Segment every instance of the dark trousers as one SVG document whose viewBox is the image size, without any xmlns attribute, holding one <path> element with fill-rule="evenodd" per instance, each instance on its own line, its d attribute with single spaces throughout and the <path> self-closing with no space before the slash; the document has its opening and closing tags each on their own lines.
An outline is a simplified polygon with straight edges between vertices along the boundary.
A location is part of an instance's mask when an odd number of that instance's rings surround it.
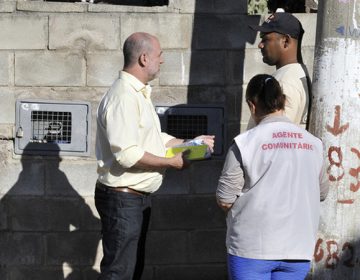
<svg viewBox="0 0 360 280">
<path fill-rule="evenodd" d="M 100 265 L 101 273 L 99 280 L 140 280 L 144 267 L 145 247 L 146 235 L 150 219 L 151 209 L 151 200 L 149 195 L 140 195 L 129 193 L 118 192 L 109 188 L 102 187 L 97 184 L 95 192 L 95 204 L 101 220 L 102 228 L 102 242 L 104 255 Z"/>
</svg>

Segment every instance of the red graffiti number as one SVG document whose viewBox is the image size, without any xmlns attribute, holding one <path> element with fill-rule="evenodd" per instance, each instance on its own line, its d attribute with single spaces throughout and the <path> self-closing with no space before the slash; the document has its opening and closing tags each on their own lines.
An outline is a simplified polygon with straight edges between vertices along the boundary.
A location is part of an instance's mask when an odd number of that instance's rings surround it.
<svg viewBox="0 0 360 280">
<path fill-rule="evenodd" d="M 323 239 L 319 238 L 317 241 L 315 248 L 314 257 L 315 262 L 318 262 L 322 260 L 324 256 L 324 251 L 321 247 L 321 245 L 323 241 Z"/>
<path fill-rule="evenodd" d="M 325 265 L 327 268 L 331 268 L 334 269 L 337 265 L 339 261 L 339 255 L 338 257 L 339 252 L 338 245 L 335 241 L 331 240 L 326 242 L 327 246 L 327 253 L 328 253 L 327 257 L 325 261 Z"/>
<path fill-rule="evenodd" d="M 360 170 L 360 166 L 356 167 L 358 168 L 352 168 L 349 170 L 349 174 L 356 179 L 357 182 L 355 183 L 351 183 L 350 186 L 350 190 L 354 192 L 358 191 L 360 187 L 360 182 L 359 178 Z M 355 149 L 356 148 L 351 148 L 351 151 L 357 155 L 358 159 L 360 159 L 360 154 L 359 150 Z"/>
<path fill-rule="evenodd" d="M 330 165 L 327 170 L 327 171 L 329 175 L 329 180 L 332 181 L 337 181 L 341 180 L 344 176 L 345 173 L 343 168 L 342 163 L 343 158 L 341 149 L 342 148 L 338 147 L 331 146 L 328 151 L 328 157 L 330 164 Z M 340 170 L 339 175 L 336 176 L 332 174 L 334 174 L 336 170 Z"/>
<path fill-rule="evenodd" d="M 325 258 L 324 266 L 330 269 L 334 269 L 341 264 L 349 268 L 353 268 L 358 262 L 357 258 L 355 261 L 355 249 L 353 245 L 349 242 L 345 242 L 342 247 L 340 247 L 338 243 L 334 240 L 329 240 L 324 243 L 323 239 L 319 238 L 315 246 L 314 256 L 314 260 L 317 264 Z M 324 252 L 323 247 L 326 243 L 326 253 Z M 340 252 L 339 248 L 341 248 Z M 341 258 L 341 263 L 340 261 Z"/>
</svg>

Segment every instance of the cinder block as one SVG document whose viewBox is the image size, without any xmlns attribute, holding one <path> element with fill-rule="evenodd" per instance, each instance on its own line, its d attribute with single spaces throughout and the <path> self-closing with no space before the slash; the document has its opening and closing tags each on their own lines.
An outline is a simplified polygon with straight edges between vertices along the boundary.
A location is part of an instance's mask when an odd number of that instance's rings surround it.
<svg viewBox="0 0 360 280">
<path fill-rule="evenodd" d="M 226 109 L 227 120 L 232 121 L 239 121 L 241 116 L 242 97 L 245 93 L 243 91 L 243 87 L 241 86 L 232 86 L 234 87 L 227 88 L 226 92 L 227 96 L 227 100 L 226 104 L 227 111 Z"/>
<path fill-rule="evenodd" d="M 17 231 L 45 231 L 50 229 L 50 222 L 49 217 L 50 215 L 47 201 L 41 197 L 33 198 L 19 197 L 15 196 L 13 197 L 6 198 L 5 202 L 8 209 L 8 213 L 10 226 L 12 230 Z"/>
<path fill-rule="evenodd" d="M 189 252 L 190 254 L 190 258 L 189 263 L 226 263 L 226 248 L 225 244 L 226 230 L 224 227 L 224 229 L 211 231 L 194 231 L 190 233 L 190 248 Z M 224 217 L 225 220 L 225 214 Z"/>
<path fill-rule="evenodd" d="M 13 132 L 14 128 L 14 124 L 0 124 L 0 138 L 3 139 L 9 139 L 9 140 L 14 138 L 14 134 Z"/>
<path fill-rule="evenodd" d="M 5 200 L 3 196 L 1 196 L 0 199 L 0 231 L 4 231 L 9 229 L 8 226 L 8 217 L 7 213 L 8 213 L 7 207 L 7 203 L 5 203 Z"/>
<path fill-rule="evenodd" d="M 216 189 L 221 172 L 223 164 L 223 160 L 217 160 L 213 159 L 209 161 L 197 162 L 191 165 L 191 170 L 190 179 L 191 185 L 191 189 L 193 193 L 206 193 L 211 194 L 215 196 Z"/>
<path fill-rule="evenodd" d="M 302 50 L 302 54 L 304 62 L 305 66 L 306 65 L 309 75 L 312 81 L 313 76 L 314 62 L 315 48 L 313 47 L 303 47 Z"/>
<path fill-rule="evenodd" d="M 156 230 L 165 229 L 163 230 L 178 229 L 192 229 L 215 228 L 223 227 L 225 223 L 224 215 L 217 205 L 216 202 L 215 195 L 205 196 L 168 196 L 160 195 L 154 197 L 153 201 L 151 230 Z"/>
<path fill-rule="evenodd" d="M 242 91 L 241 93 L 242 87 L 240 86 L 228 86 L 224 87 L 204 86 L 189 86 L 188 99 L 190 104 L 197 104 L 204 105 L 208 104 L 215 105 L 224 106 L 227 121 L 228 120 L 238 120 L 240 117 L 240 106 Z"/>
<path fill-rule="evenodd" d="M 194 14 L 196 10 L 196 2 L 198 1 L 188 0 L 170 0 L 168 5 L 176 10 L 179 10 L 179 13 L 185 13 Z"/>
<path fill-rule="evenodd" d="M 120 52 L 108 52 L 104 53 L 89 53 L 87 56 L 87 86 L 111 86 L 114 81 L 119 77 L 119 73 L 123 66 L 123 54 Z"/>
<path fill-rule="evenodd" d="M 245 56 L 245 51 L 243 50 L 239 50 L 241 51 L 228 51 L 226 58 L 228 67 L 227 84 L 228 85 L 242 85 L 243 83 L 244 64 Z"/>
<path fill-rule="evenodd" d="M 276 70 L 275 66 L 270 66 L 266 64 L 262 61 L 262 55 L 260 49 L 246 49 L 245 54 L 244 64 L 244 68 L 243 83 L 246 84 L 250 81 L 251 78 L 258 74 L 271 74 L 276 71 Z"/>
<path fill-rule="evenodd" d="M 157 269 L 156 274 L 156 280 L 185 280 L 183 279 L 192 280 L 227 280 L 227 268 L 226 264 L 198 264 L 193 266 L 187 265 L 188 266 L 182 265 L 176 265 L 162 266 Z"/>
<path fill-rule="evenodd" d="M 92 215 L 92 213 L 88 206 L 85 204 L 83 198 L 55 198 L 16 196 L 5 197 L 1 200 L 0 205 L 4 205 L 4 209 L 9 221 L 9 228 L 15 231 L 61 231 L 66 232 L 83 230 L 98 221 L 98 219 Z"/>
<path fill-rule="evenodd" d="M 14 65 L 14 53 L 2 52 L 0 54 L 0 85 L 8 86 L 9 85 L 13 85 Z"/>
<path fill-rule="evenodd" d="M 246 42 L 250 43 L 254 42 L 256 34 L 248 27 L 252 20 L 250 16 L 244 15 L 197 15 L 194 20 L 194 27 L 192 39 L 192 49 L 245 49 Z"/>
<path fill-rule="evenodd" d="M 9 163 L 12 159 L 11 151 L 13 150 L 13 142 L 8 140 L 2 139 L 0 141 L 0 164 L 1 168 L 0 169 L 4 169 L 8 167 Z"/>
<path fill-rule="evenodd" d="M 164 85 L 167 86 L 172 85 L 181 86 L 188 85 L 190 80 L 190 72 L 191 70 L 190 65 L 191 57 L 191 53 L 187 52 L 177 51 L 167 51 L 163 53 L 164 64 L 161 65 L 160 80 L 160 85 Z"/>
<path fill-rule="evenodd" d="M 21 165 L 15 161 L 16 162 L 9 162 L 4 166 L 0 169 L 0 179 L 1 177 L 0 192 L 1 194 L 14 195 L 34 195 L 36 196 L 44 194 L 44 163 L 34 160 L 29 160 L 24 157 L 21 161 Z"/>
<path fill-rule="evenodd" d="M 224 105 L 226 104 L 227 96 L 227 88 L 218 86 L 189 86 L 188 89 L 188 102 L 191 104 L 215 104 Z"/>
<path fill-rule="evenodd" d="M 18 1 L 17 3 L 17 7 L 16 7 L 18 11 L 44 12 L 50 12 L 63 13 L 72 12 L 77 13 L 86 12 L 88 6 L 81 3 L 80 2 L 76 3 L 55 2 L 39 1 Z"/>
<path fill-rule="evenodd" d="M 233 139 L 240 133 L 240 123 L 238 122 L 228 122 L 227 126 L 226 124 L 227 138 L 227 144 L 225 150 L 226 151 L 225 154 L 226 154 L 228 149 L 232 143 Z"/>
<path fill-rule="evenodd" d="M 192 51 L 191 64 L 190 76 L 189 85 L 226 85 L 226 74 L 227 67 L 225 57 L 225 53 L 221 51 Z"/>
<path fill-rule="evenodd" d="M 244 93 L 242 101 L 241 118 L 241 122 L 247 125 L 251 116 L 250 110 L 249 107 L 246 102 L 245 93 Z M 245 87 L 247 86 L 244 86 L 244 90 L 245 92 Z"/>
<path fill-rule="evenodd" d="M 93 111 L 96 112 L 96 106 L 100 100 L 103 94 L 106 92 L 107 88 L 96 88 L 74 87 L 69 86 L 65 87 L 35 87 L 37 88 L 29 87 L 18 87 L 14 89 L 16 99 L 31 99 L 54 100 L 64 100 L 68 101 L 85 100 L 91 102 Z"/>
<path fill-rule="evenodd" d="M 96 162 L 94 161 L 79 160 L 75 162 L 69 161 L 60 163 L 58 158 L 52 161 L 49 161 L 46 167 L 46 191 L 48 194 L 72 197 L 87 196 L 94 196 L 95 184 L 97 179 L 96 166 Z"/>
<path fill-rule="evenodd" d="M 100 2 L 95 5 L 89 5 L 88 8 L 88 12 L 100 13 L 154 13 L 152 14 L 161 13 L 168 13 L 177 12 L 174 8 L 167 6 L 153 6 L 149 7 L 141 6 L 119 5 L 112 5 L 106 4 L 108 3 L 103 4 Z"/>
<path fill-rule="evenodd" d="M 172 106 L 170 105 L 187 104 L 188 102 L 188 91 L 187 87 L 178 87 L 153 86 L 152 91 L 151 98 L 154 105 L 157 106 L 163 105 L 167 105 Z"/>
<path fill-rule="evenodd" d="M 121 34 L 121 42 L 122 45 L 127 37 L 134 32 L 142 31 L 147 32 L 158 37 L 160 44 L 163 49 L 187 49 L 191 47 L 191 39 L 193 26 L 192 17 L 189 15 L 167 14 L 147 14 L 146 17 L 142 14 L 125 14 L 121 16 L 121 27 L 123 32 Z"/>
<path fill-rule="evenodd" d="M 118 16 L 108 15 L 108 16 L 76 14 L 77 15 L 51 15 L 49 22 L 49 31 L 50 35 L 49 42 L 49 49 L 79 48 L 84 49 L 95 49 L 99 50 L 104 49 L 120 49 L 120 29 Z"/>
<path fill-rule="evenodd" d="M 162 184 L 160 188 L 156 193 L 157 195 L 162 194 L 185 194 L 189 193 L 189 188 L 190 190 L 189 183 L 190 185 L 189 178 L 189 169 L 183 170 L 181 171 L 169 169 L 170 170 L 167 170 Z"/>
<path fill-rule="evenodd" d="M 176 0 L 171 2 L 173 2 L 173 6 L 175 9 L 179 9 L 180 13 L 194 13 L 195 15 L 199 13 L 207 13 L 224 14 L 222 13 L 229 14 L 227 13 L 236 14 L 247 14 L 247 1 L 239 1 L 217 0 L 199 0 L 195 1 L 191 0 Z"/>
<path fill-rule="evenodd" d="M 316 35 L 317 17 L 317 13 L 300 13 L 298 14 L 294 14 L 295 18 L 296 16 L 302 24 L 303 28 L 305 32 L 303 37 L 302 44 L 303 47 L 314 46 L 315 44 Z"/>
<path fill-rule="evenodd" d="M 45 241 L 47 253 L 45 263 L 47 265 L 57 265 L 65 263 L 71 264 L 72 266 L 85 265 L 93 265 L 95 261 L 98 244 L 100 240 L 100 234 L 98 233 L 72 231 L 74 232 L 62 233 L 50 233 L 45 236 Z"/>
<path fill-rule="evenodd" d="M 1 37 L 0 45 L 0 49 L 32 49 L 30 50 L 39 49 L 45 49 L 47 45 L 47 28 L 48 18 L 45 16 L 3 16 L 3 14 L 0 18 L 0 39 Z"/>
<path fill-rule="evenodd" d="M 43 205 L 45 206 L 48 214 L 48 224 L 51 231 L 63 231 L 65 232 L 84 231 L 86 227 L 83 222 L 89 222 L 89 225 L 95 222 L 92 220 L 97 220 L 92 214 L 89 208 L 85 203 L 83 197 L 78 197 L 76 198 L 50 198 L 43 201 Z"/>
<path fill-rule="evenodd" d="M 146 251 L 146 261 L 145 261 L 148 265 L 155 264 L 157 265 L 162 264 L 169 264 L 186 263 L 187 259 L 187 252 L 188 248 L 187 239 L 187 233 L 184 231 L 150 231 L 147 236 Z"/>
<path fill-rule="evenodd" d="M 0 88 L 0 101 L 1 99 L 0 108 L 0 123 L 5 124 L 15 124 L 15 100 L 14 91 L 10 89 L 6 88 Z"/>
<path fill-rule="evenodd" d="M 3 265 L 40 265 L 44 254 L 44 249 L 41 235 L 32 233 L 15 233 L 0 233 L 0 263 Z"/>
<path fill-rule="evenodd" d="M 17 2 L 15 1 L 11 1 L 7 2 L 0 2 L 0 12 L 3 13 L 11 13 L 15 11 L 16 10 L 16 6 Z"/>
<path fill-rule="evenodd" d="M 15 58 L 15 84 L 18 86 L 85 86 L 85 60 L 81 53 L 61 52 L 22 52 L 20 53 L 16 53 Z"/>
<path fill-rule="evenodd" d="M 225 53 L 221 51 L 195 51 L 190 54 L 192 55 L 175 52 L 164 53 L 164 59 L 166 61 L 162 66 L 162 70 L 160 74 L 160 84 L 167 86 L 179 86 L 188 84 L 191 85 L 225 85 L 225 80 L 226 70 Z M 189 65 L 191 60 L 191 66 Z"/>
</svg>

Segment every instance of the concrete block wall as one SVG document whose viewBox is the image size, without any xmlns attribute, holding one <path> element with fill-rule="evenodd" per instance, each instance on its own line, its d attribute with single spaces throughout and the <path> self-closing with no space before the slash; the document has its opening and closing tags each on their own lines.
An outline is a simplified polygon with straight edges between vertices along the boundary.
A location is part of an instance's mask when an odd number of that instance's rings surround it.
<svg viewBox="0 0 360 280">
<path fill-rule="evenodd" d="M 0 279 L 8 280 L 57 279 L 97 279 L 101 257 L 100 226 L 93 199 L 94 185 L 96 178 L 96 163 L 94 155 L 95 115 L 97 105 L 101 97 L 116 78 L 123 64 L 122 45 L 127 36 L 136 31 L 146 31 L 158 36 L 164 52 L 164 62 L 159 79 L 153 81 L 153 100 L 156 105 L 207 104 L 224 106 L 226 113 L 225 129 L 227 146 L 235 135 L 245 128 L 250 114 L 243 101 L 243 93 L 250 78 L 257 73 L 271 73 L 274 69 L 263 64 L 257 46 L 259 39 L 247 28 L 247 24 L 257 24 L 262 19 L 258 16 L 248 16 L 246 12 L 247 1 L 211 0 L 170 0 L 168 6 L 154 7 L 140 7 L 98 4 L 20 1 L 0 1 L 0 239 Z M 226 280 L 225 217 L 216 205 L 214 195 L 223 162 L 221 157 L 207 161 L 194 163 L 189 169 L 182 171 L 168 170 L 162 188 L 154 195 L 152 217 L 147 246 L 144 280 L 195 279 Z M 91 101 L 92 106 L 91 157 L 47 157 L 14 155 L 15 100 L 25 98 L 30 99 Z M 303 53 L 311 72 L 315 37 L 316 14 L 298 15 L 306 30 Z"/>
</svg>

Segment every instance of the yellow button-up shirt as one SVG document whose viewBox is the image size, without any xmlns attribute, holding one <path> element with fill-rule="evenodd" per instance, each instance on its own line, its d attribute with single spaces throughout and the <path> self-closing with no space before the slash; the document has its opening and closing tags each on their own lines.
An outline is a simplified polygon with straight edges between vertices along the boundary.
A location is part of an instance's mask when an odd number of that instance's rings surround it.
<svg viewBox="0 0 360 280">
<path fill-rule="evenodd" d="M 141 159 L 145 151 L 160 157 L 165 156 L 165 144 L 174 137 L 161 132 L 160 122 L 150 98 L 151 94 L 151 86 L 145 85 L 132 75 L 126 72 L 122 71 L 120 77 L 103 97 L 99 105 L 97 112 L 97 121 L 96 154 L 98 165 L 98 180 L 105 185 L 116 187 L 129 187 L 139 191 L 150 192 L 156 191 L 161 186 L 164 170 L 144 170 L 133 167 L 136 162 Z"/>
</svg>

